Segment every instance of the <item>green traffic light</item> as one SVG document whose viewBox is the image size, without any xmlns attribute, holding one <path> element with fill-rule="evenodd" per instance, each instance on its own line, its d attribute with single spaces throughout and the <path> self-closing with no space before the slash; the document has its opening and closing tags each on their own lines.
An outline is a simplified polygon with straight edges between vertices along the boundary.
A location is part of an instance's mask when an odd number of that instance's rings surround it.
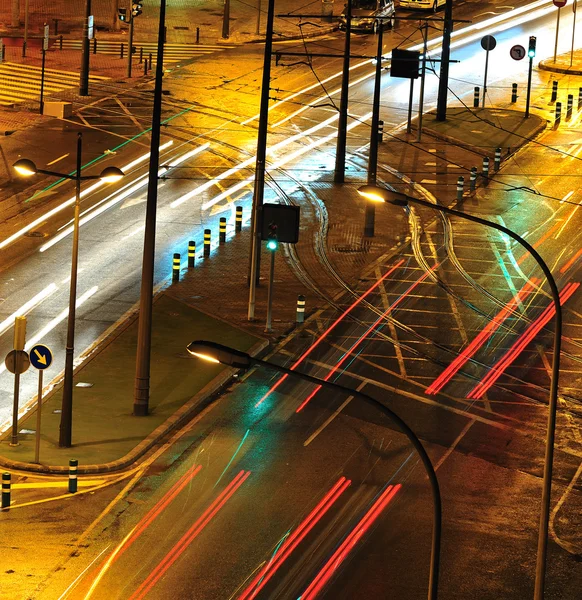
<svg viewBox="0 0 582 600">
<path fill-rule="evenodd" d="M 274 251 L 278 249 L 278 241 L 273 239 L 267 241 L 267 249 L 273 251 Z"/>
</svg>

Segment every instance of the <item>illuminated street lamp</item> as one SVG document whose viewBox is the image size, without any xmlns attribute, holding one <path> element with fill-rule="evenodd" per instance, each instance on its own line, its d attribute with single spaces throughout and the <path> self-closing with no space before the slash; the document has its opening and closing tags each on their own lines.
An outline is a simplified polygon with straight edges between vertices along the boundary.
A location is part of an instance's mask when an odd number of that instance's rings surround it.
<svg viewBox="0 0 582 600">
<path fill-rule="evenodd" d="M 535 581 L 535 591 L 534 600 L 543 600 L 545 583 L 548 534 L 555 434 L 561 345 L 562 327 L 562 311 L 560 301 L 559 292 L 551 271 L 538 253 L 527 241 L 511 230 L 495 222 L 489 221 L 473 215 L 401 193 L 370 185 L 364 185 L 358 189 L 358 193 L 368 200 L 376 202 L 383 202 L 405 207 L 410 203 L 429 208 L 444 213 L 453 215 L 497 230 L 512 238 L 527 250 L 539 265 L 547 280 L 550 288 L 555 310 L 555 324 L 552 369 L 551 373 L 549 407 L 546 442 L 540 522 L 538 534 L 538 542 Z"/>
<path fill-rule="evenodd" d="M 214 342 L 198 340 L 190 343 L 187 347 L 188 352 L 194 356 L 213 363 L 219 363 L 236 368 L 245 369 L 255 365 L 267 367 L 288 375 L 302 379 L 335 392 L 339 392 L 357 398 L 378 409 L 399 427 L 401 431 L 405 434 L 418 453 L 425 469 L 430 483 L 433 499 L 434 518 L 431 547 L 431 557 L 429 577 L 428 600 L 437 600 L 440 559 L 442 508 L 439 486 L 434 468 L 427 453 L 419 439 L 406 423 L 395 413 L 381 402 L 372 397 L 357 390 L 353 389 L 266 361 L 253 357 L 248 354 Z"/>
<path fill-rule="evenodd" d="M 100 175 L 81 175 L 82 133 L 78 132 L 77 144 L 76 172 L 72 175 L 37 168 L 33 161 L 26 159 L 19 159 L 13 164 L 14 169 L 22 176 L 27 177 L 37 174 L 44 174 L 75 181 L 76 187 L 74 210 L 72 254 L 71 274 L 65 362 L 61 416 L 59 439 L 59 447 L 71 447 L 72 425 L 73 368 L 74 339 L 78 258 L 81 181 L 95 180 L 99 179 L 108 183 L 113 183 L 118 181 L 125 175 L 119 168 L 111 166 L 104 168 Z"/>
</svg>

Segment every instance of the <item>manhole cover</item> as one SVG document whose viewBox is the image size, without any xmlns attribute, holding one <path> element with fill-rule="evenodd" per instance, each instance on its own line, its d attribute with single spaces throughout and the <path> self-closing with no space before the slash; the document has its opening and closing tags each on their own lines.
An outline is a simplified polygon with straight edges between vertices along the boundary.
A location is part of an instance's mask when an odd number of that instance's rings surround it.
<svg viewBox="0 0 582 600">
<path fill-rule="evenodd" d="M 42 238 L 47 237 L 48 234 L 40 231 L 30 231 L 25 234 L 26 237 L 35 238 Z"/>
</svg>

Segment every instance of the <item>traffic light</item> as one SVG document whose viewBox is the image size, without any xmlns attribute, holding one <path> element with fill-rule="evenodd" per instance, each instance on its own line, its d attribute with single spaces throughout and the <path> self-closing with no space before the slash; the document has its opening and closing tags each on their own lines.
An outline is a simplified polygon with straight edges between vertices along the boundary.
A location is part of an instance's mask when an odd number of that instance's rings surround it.
<svg viewBox="0 0 582 600">
<path fill-rule="evenodd" d="M 119 8 L 118 11 L 118 16 L 119 20 L 123 22 L 127 22 L 127 9 L 125 8 Z"/>
<path fill-rule="evenodd" d="M 141 0 L 136 1 L 138 2 L 133 2 L 132 5 L 132 17 L 136 17 L 142 14 L 143 5 L 143 1 Z"/>
<path fill-rule="evenodd" d="M 277 250 L 279 245 L 277 233 L 277 224 L 271 222 L 268 226 L 268 230 L 267 249 L 273 252 Z"/>
<path fill-rule="evenodd" d="M 530 58 L 534 58 L 536 53 L 536 37 L 534 36 L 530 36 L 529 40 L 528 57 Z"/>
</svg>

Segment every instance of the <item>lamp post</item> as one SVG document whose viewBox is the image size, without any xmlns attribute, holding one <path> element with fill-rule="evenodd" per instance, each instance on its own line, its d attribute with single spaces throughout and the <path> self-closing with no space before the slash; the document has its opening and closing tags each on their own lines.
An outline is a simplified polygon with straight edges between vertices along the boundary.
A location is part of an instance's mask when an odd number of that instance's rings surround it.
<svg viewBox="0 0 582 600">
<path fill-rule="evenodd" d="M 79 233 L 80 196 L 82 181 L 101 179 L 106 182 L 112 183 L 120 180 L 125 175 L 119 168 L 111 166 L 104 168 L 100 175 L 81 175 L 82 161 L 82 133 L 78 132 L 77 141 L 76 169 L 74 175 L 55 172 L 37 168 L 33 161 L 26 159 L 18 159 L 12 167 L 21 175 L 27 177 L 38 173 L 75 181 L 75 195 L 71 270 L 65 362 L 61 416 L 59 439 L 59 447 L 71 447 L 72 425 L 73 366 L 77 276 Z"/>
<path fill-rule="evenodd" d="M 364 185 L 358 189 L 359 194 L 371 201 L 380 202 L 386 202 L 397 205 L 406 206 L 410 203 L 422 206 L 480 224 L 497 230 L 507 235 L 516 241 L 531 254 L 542 270 L 549 284 L 555 310 L 555 324 L 552 365 L 550 386 L 549 409 L 546 438 L 545 459 L 543 477 L 540 523 L 539 528 L 534 593 L 534 600 L 543 600 L 545 583 L 548 533 L 549 523 L 555 434 L 562 330 L 562 313 L 558 288 L 550 270 L 536 250 L 525 240 L 515 232 L 497 223 L 460 211 L 441 205 L 436 205 L 424 200 L 375 186 Z"/>
<path fill-rule="evenodd" d="M 262 366 L 270 368 L 290 376 L 294 376 L 335 392 L 340 392 L 357 398 L 378 409 L 400 428 L 415 448 L 419 455 L 427 474 L 431 488 L 433 499 L 434 518 L 431 547 L 431 557 L 429 577 L 428 600 L 437 600 L 440 559 L 441 526 L 442 520 L 442 506 L 439 485 L 434 468 L 428 455 L 418 437 L 400 417 L 384 404 L 372 397 L 357 390 L 324 380 L 266 361 L 252 357 L 248 354 L 214 342 L 197 340 L 192 342 L 187 346 L 187 350 L 194 356 L 211 362 L 224 364 L 236 368 L 248 368 L 254 365 Z"/>
</svg>

